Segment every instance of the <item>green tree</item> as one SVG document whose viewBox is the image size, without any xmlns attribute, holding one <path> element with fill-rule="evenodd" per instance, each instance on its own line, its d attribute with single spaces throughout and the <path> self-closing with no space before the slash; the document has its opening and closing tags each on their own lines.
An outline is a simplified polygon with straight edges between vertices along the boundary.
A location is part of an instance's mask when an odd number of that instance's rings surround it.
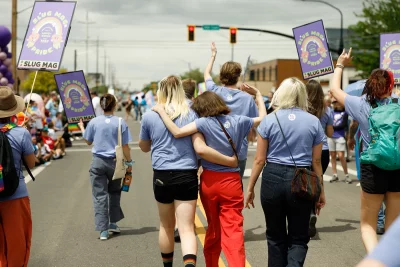
<svg viewBox="0 0 400 267">
<path fill-rule="evenodd" d="M 60 71 L 55 73 L 54 72 L 44 71 L 38 71 L 36 79 L 33 90 L 34 93 L 48 93 L 54 90 L 57 90 L 57 86 L 54 77 L 55 74 L 59 73 L 63 73 L 67 72 L 67 69 L 60 69 Z M 30 72 L 26 80 L 22 82 L 22 90 L 26 92 L 30 92 L 31 90 L 35 75 L 36 72 Z"/>
<path fill-rule="evenodd" d="M 366 0 L 363 4 L 363 9 L 361 14 L 356 14 L 356 16 L 362 19 L 356 24 L 349 27 L 349 29 L 352 33 L 352 38 L 353 56 L 354 54 L 353 62 L 356 68 L 362 72 L 362 78 L 368 77 L 373 69 L 379 68 L 380 64 L 380 33 L 398 32 L 400 23 L 400 0 Z"/>
<path fill-rule="evenodd" d="M 188 79 L 189 78 L 196 81 L 197 83 L 201 83 L 204 82 L 204 73 L 198 68 L 194 69 L 193 69 L 180 75 L 182 80 L 184 79 Z M 219 83 L 219 76 L 215 75 L 212 75 L 213 79 L 216 83 Z"/>
</svg>

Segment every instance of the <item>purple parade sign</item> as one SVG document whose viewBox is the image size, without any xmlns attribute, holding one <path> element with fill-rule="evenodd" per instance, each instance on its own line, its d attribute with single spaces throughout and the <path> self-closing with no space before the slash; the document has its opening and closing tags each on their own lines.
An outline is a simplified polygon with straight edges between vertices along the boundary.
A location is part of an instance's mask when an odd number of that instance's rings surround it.
<svg viewBox="0 0 400 267">
<path fill-rule="evenodd" d="M 76 2 L 52 2 L 36 1 L 34 5 L 22 47 L 17 66 L 18 69 L 41 70 L 58 71 L 60 66 L 65 47 L 67 43 L 70 27 L 76 4 Z"/>
<path fill-rule="evenodd" d="M 89 121 L 96 116 L 95 114 L 90 95 L 83 71 L 74 71 L 76 72 L 71 72 L 59 74 L 55 74 L 55 80 L 57 84 L 58 90 L 68 119 L 68 123 L 76 123 L 80 121 L 81 118 L 84 121 Z"/>
<path fill-rule="evenodd" d="M 380 64 L 381 68 L 391 71 L 393 73 L 395 84 L 400 84 L 400 33 L 390 33 L 386 34 L 380 34 Z"/>
<path fill-rule="evenodd" d="M 333 64 L 327 41 L 324 25 L 322 19 L 314 22 L 301 26 L 292 29 L 295 38 L 296 46 L 304 80 L 310 79 L 316 77 L 326 75 L 334 72 Z"/>
</svg>

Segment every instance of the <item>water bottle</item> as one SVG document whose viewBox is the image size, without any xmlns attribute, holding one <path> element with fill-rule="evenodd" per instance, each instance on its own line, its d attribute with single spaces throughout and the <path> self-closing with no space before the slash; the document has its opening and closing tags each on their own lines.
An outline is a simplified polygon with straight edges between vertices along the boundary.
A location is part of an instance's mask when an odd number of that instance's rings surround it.
<svg viewBox="0 0 400 267">
<path fill-rule="evenodd" d="M 132 172 L 126 172 L 124 179 L 123 178 L 122 188 L 121 190 L 125 192 L 128 192 L 129 190 L 132 178 Z"/>
</svg>

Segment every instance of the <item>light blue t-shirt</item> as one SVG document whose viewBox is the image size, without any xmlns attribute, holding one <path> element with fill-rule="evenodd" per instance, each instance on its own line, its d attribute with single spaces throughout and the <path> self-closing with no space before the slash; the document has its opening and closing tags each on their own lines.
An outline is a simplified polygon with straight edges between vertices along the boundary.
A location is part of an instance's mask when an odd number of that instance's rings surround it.
<svg viewBox="0 0 400 267">
<path fill-rule="evenodd" d="M 0 202 L 5 201 L 22 198 L 28 196 L 28 191 L 25 182 L 21 164 L 23 156 L 26 156 L 34 153 L 34 147 L 31 140 L 31 136 L 29 132 L 25 128 L 21 127 L 16 127 L 7 132 L 6 135 L 7 136 L 13 152 L 14 164 L 18 175 L 20 179 L 19 185 L 16 191 L 12 196 L 0 198 Z M 6 124 L 0 124 L 0 128 L 4 126 Z"/>
<path fill-rule="evenodd" d="M 325 135 L 324 131 L 318 118 L 298 108 L 278 110 L 277 115 L 283 131 L 285 135 L 292 154 L 297 166 L 311 166 L 312 162 L 312 148 L 317 145 L 323 142 Z M 284 138 L 281 132 L 274 113 L 271 113 L 263 119 L 257 130 L 261 137 L 268 140 L 269 144 L 267 154 L 267 162 L 272 163 L 295 166 L 292 160 Z"/>
<path fill-rule="evenodd" d="M 151 140 L 151 149 L 152 167 L 156 170 L 189 170 L 198 169 L 197 157 L 193 147 L 191 135 L 181 138 L 175 138 L 166 127 L 161 118 L 155 111 L 148 111 L 143 117 L 141 124 L 140 139 L 148 141 Z M 190 110 L 189 114 L 184 118 L 177 117 L 173 122 L 180 128 L 194 121 L 198 117 L 194 111 Z"/>
<path fill-rule="evenodd" d="M 217 86 L 211 78 L 210 78 L 205 81 L 206 83 L 206 89 L 215 93 L 220 96 L 231 110 L 230 115 L 239 115 L 248 117 L 253 118 L 258 117 L 258 109 L 255 101 L 251 95 L 240 90 L 231 89 L 226 87 L 221 86 Z M 246 135 L 242 144 L 243 148 L 244 149 L 240 149 L 240 152 L 238 156 L 240 160 L 244 160 L 247 158 L 248 146 L 248 141 Z"/>
<path fill-rule="evenodd" d="M 118 134 L 119 118 L 115 116 L 107 115 L 102 115 L 92 119 L 89 123 L 84 133 L 84 138 L 88 141 L 93 143 L 92 153 L 98 157 L 107 158 L 116 158 L 115 147 L 118 143 Z M 121 123 L 122 129 L 122 145 L 125 145 L 132 141 L 132 138 L 128 127 L 123 118 Z"/>
<path fill-rule="evenodd" d="M 47 103 L 45 107 L 49 112 L 51 117 L 53 118 L 57 116 L 56 115 L 58 111 L 55 105 L 53 100 L 51 98 Z"/>
<path fill-rule="evenodd" d="M 371 105 L 366 101 L 366 95 L 359 97 L 355 96 L 347 95 L 345 99 L 345 107 L 346 111 L 354 120 L 358 121 L 363 142 L 362 151 L 366 150 L 368 148 L 371 137 L 369 131 L 369 125 L 368 118 L 370 114 L 371 109 Z M 383 105 L 390 102 L 390 98 L 386 98 L 379 101 L 379 104 Z"/>
<path fill-rule="evenodd" d="M 207 145 L 222 154 L 229 156 L 233 156 L 234 154 L 233 149 L 228 140 L 220 125 L 215 117 L 204 117 L 198 119 L 195 121 L 198 131 L 203 134 Z M 253 119 L 245 116 L 233 115 L 227 115 L 217 117 L 224 126 L 234 143 L 238 154 L 240 154 L 240 150 L 245 149 L 247 154 L 247 147 L 243 147 L 243 143 L 254 123 Z M 235 172 L 239 171 L 239 167 L 233 168 L 212 163 L 202 159 L 202 165 L 204 169 L 219 172 Z"/>
<path fill-rule="evenodd" d="M 320 122 L 322 127 L 325 133 L 325 131 L 327 126 L 332 126 L 333 124 L 332 110 L 328 107 L 327 106 L 324 113 L 320 119 Z M 323 146 L 322 150 L 329 150 L 328 144 L 327 142 L 327 138 L 325 134 L 323 142 Z"/>
<path fill-rule="evenodd" d="M 368 257 L 368 258 L 376 260 L 382 263 L 387 267 L 400 267 L 400 255 L 399 251 L 400 243 L 400 215 L 394 222 L 389 229 L 382 238 L 379 243 L 373 251 Z"/>
</svg>

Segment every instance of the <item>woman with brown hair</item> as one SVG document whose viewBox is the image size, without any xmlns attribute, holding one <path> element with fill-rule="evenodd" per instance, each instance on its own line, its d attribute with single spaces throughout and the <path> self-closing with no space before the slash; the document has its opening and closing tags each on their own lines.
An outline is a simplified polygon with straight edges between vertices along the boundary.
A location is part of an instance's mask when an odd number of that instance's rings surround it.
<svg viewBox="0 0 400 267">
<path fill-rule="evenodd" d="M 127 171 L 131 172 L 133 163 L 130 153 L 129 143 L 132 139 L 128 126 L 123 120 L 113 115 L 117 105 L 115 96 L 110 94 L 105 94 L 100 99 L 100 105 L 105 113 L 93 119 L 88 123 L 86 131 L 82 121 L 78 124 L 88 145 L 93 145 L 92 151 L 93 155 L 93 159 L 89 170 L 92 187 L 93 202 L 95 214 L 95 229 L 100 232 L 100 240 L 107 240 L 109 237 L 109 232 L 116 233 L 120 233 L 120 229 L 116 224 L 125 217 L 120 206 L 121 190 L 121 179 L 112 179 L 114 174 L 116 161 L 116 153 L 115 148 L 118 143 L 118 129 L 121 121 L 121 129 L 123 153 L 126 160 Z"/>
<path fill-rule="evenodd" d="M 400 168 L 397 164 L 384 168 L 376 166 L 382 166 L 379 162 L 380 155 L 389 151 L 396 153 L 393 158 L 400 159 L 398 135 L 400 127 L 398 122 L 400 119 L 400 108 L 398 105 L 397 99 L 391 98 L 394 84 L 393 74 L 389 71 L 381 69 L 377 69 L 372 72 L 365 85 L 365 90 L 366 94 L 361 97 L 352 96 L 347 94 L 339 88 L 343 69 L 351 60 L 351 48 L 347 54 L 344 50 L 338 59 L 333 78 L 330 92 L 337 101 L 345 107 L 350 116 L 359 123 L 362 140 L 361 167 L 361 232 L 364 245 L 368 253 L 372 252 L 378 242 L 376 232 L 378 214 L 384 198 L 386 205 L 385 231 L 389 228 L 400 212 Z M 385 122 L 387 126 L 378 128 L 388 132 L 380 132 L 376 135 L 372 135 L 374 129 L 372 122 L 374 115 L 372 113 L 378 109 L 381 112 L 388 108 L 392 108 L 392 112 L 386 114 L 382 113 L 382 120 L 391 119 Z M 384 142 L 383 147 L 376 147 L 382 144 L 379 138 L 390 138 L 391 141 Z M 397 126 L 397 136 L 391 136 L 389 130 L 396 129 Z M 380 153 L 375 154 L 374 150 L 379 149 Z"/>
<path fill-rule="evenodd" d="M 22 167 L 23 160 L 28 168 L 33 168 L 35 165 L 35 155 L 30 133 L 24 128 L 16 125 L 11 122 L 11 118 L 16 114 L 24 110 L 24 100 L 20 97 L 13 94 L 12 90 L 8 87 L 0 86 L 0 129 L 1 145 L 0 149 L 2 158 L 0 164 L 2 165 L 0 181 L 0 267 L 28 266 L 28 262 L 30 253 L 32 230 L 32 222 L 30 204 L 27 187 L 25 183 Z M 7 149 L 7 143 L 10 143 Z M 11 163 L 15 165 L 6 165 Z"/>
<path fill-rule="evenodd" d="M 206 266 L 215 267 L 218 263 L 222 247 L 229 266 L 245 266 L 245 256 L 242 209 L 244 199 L 239 167 L 232 167 L 213 163 L 204 158 L 204 152 L 195 148 L 202 160 L 203 173 L 201 174 L 200 195 L 207 217 L 208 227 L 205 240 L 204 251 Z M 199 132 L 203 134 L 208 146 L 227 156 L 237 156 L 242 148 L 243 141 L 253 126 L 257 126 L 266 114 L 266 110 L 261 93 L 256 89 L 243 84 L 242 89 L 257 96 L 260 117 L 252 118 L 235 115 L 229 115 L 231 111 L 222 99 L 215 93 L 208 91 L 195 98 L 191 108 L 201 117 L 189 124 L 180 128 L 169 118 L 162 105 L 157 105 L 152 109 L 159 113 L 166 126 L 175 138 L 185 137 Z"/>
<path fill-rule="evenodd" d="M 330 158 L 329 148 L 327 141 L 327 137 L 331 138 L 334 131 L 333 126 L 333 119 L 331 115 L 331 109 L 325 105 L 324 94 L 323 90 L 319 82 L 312 79 L 307 82 L 306 87 L 308 98 L 309 103 L 308 110 L 309 113 L 315 116 L 320 120 L 322 127 L 325 132 L 325 137 L 323 141 L 322 152 L 321 156 L 322 174 L 324 174 L 329 164 Z M 316 227 L 317 217 L 313 208 L 310 219 L 309 233 L 310 237 L 314 237 L 316 234 Z"/>
</svg>

